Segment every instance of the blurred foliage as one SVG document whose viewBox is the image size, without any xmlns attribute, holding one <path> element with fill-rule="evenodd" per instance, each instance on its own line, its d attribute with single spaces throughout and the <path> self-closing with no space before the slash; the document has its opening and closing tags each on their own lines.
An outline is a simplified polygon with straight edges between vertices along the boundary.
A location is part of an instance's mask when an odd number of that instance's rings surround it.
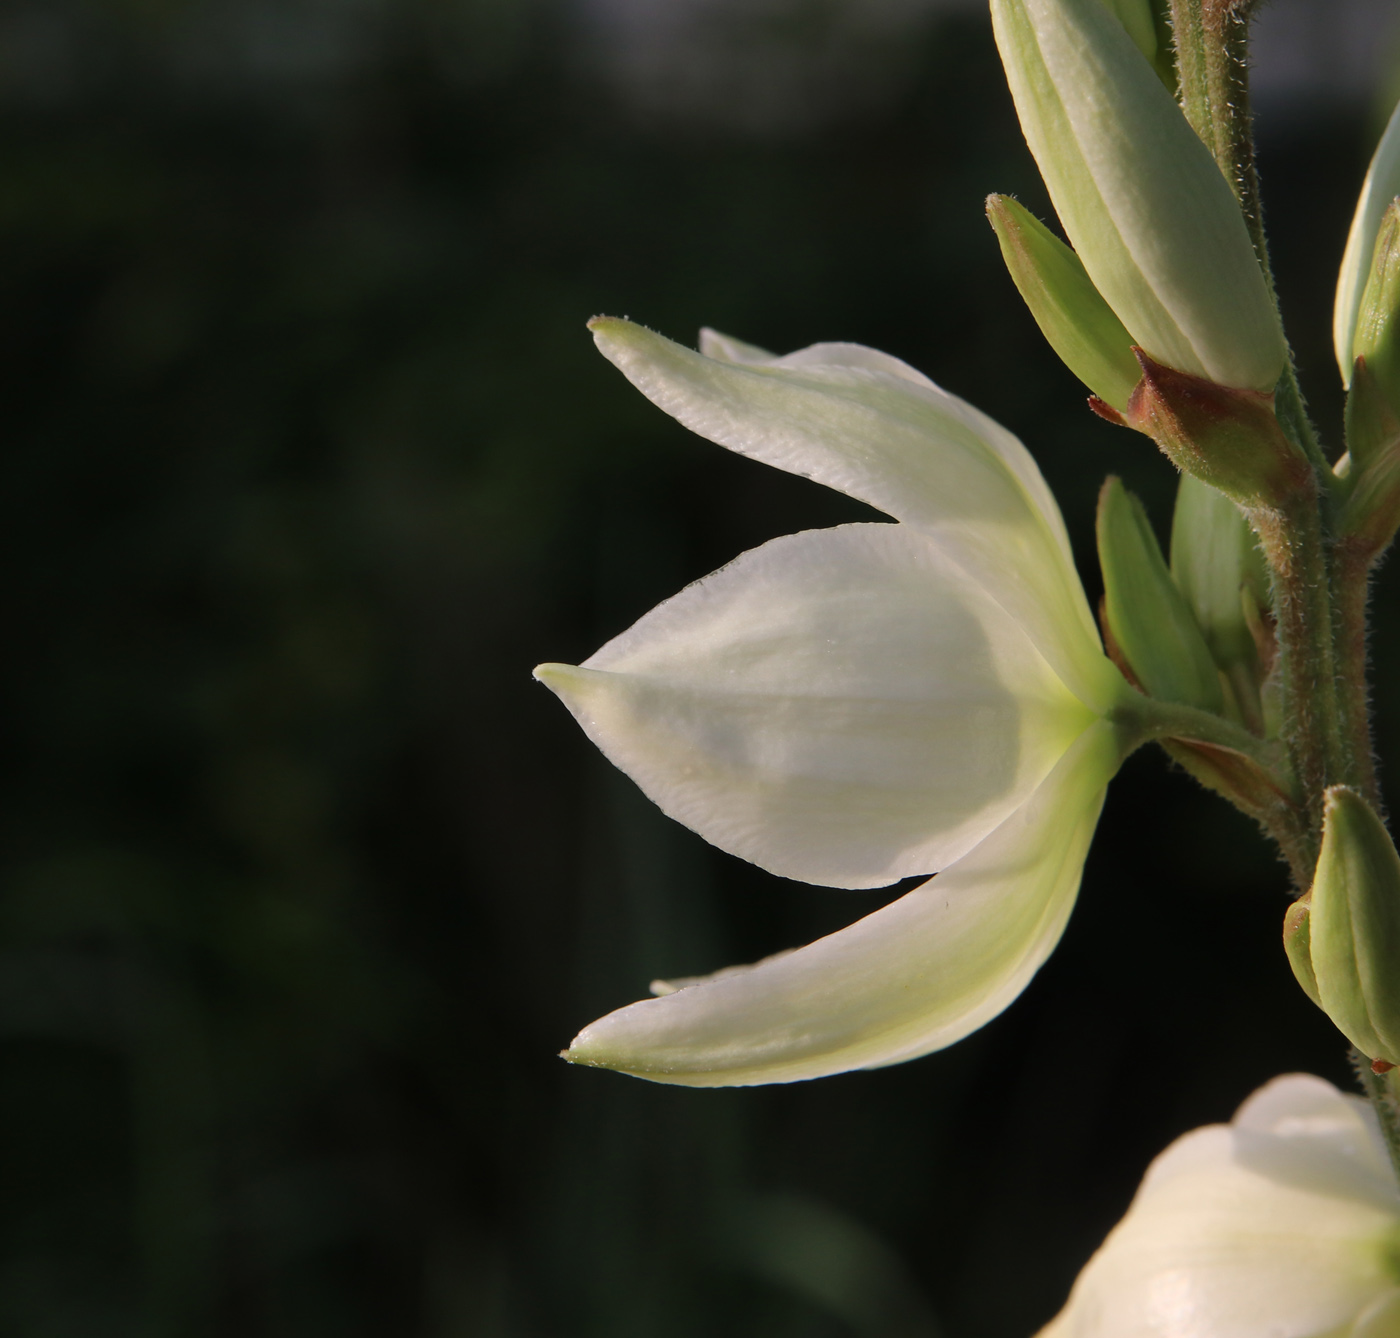
<svg viewBox="0 0 1400 1338">
<path fill-rule="evenodd" d="M 1250 828 L 1147 756 L 1117 783 L 1064 947 L 1008 1014 L 954 1050 L 900 1069 L 780 1089 L 691 1093 L 563 1067 L 553 1056 L 580 1024 L 643 993 L 646 980 L 747 960 L 846 923 L 886 897 L 788 886 L 722 856 L 662 818 L 600 760 L 528 672 L 536 660 L 579 658 L 675 588 L 772 535 L 858 517 L 857 505 L 694 440 L 639 399 L 591 350 L 582 322 L 597 310 L 629 314 L 684 340 L 703 322 L 779 349 L 832 337 L 865 341 L 905 357 L 1023 433 L 1061 496 L 1087 573 L 1097 482 L 1112 468 L 1167 522 L 1173 477 L 1142 441 L 1096 422 L 1020 307 L 981 215 L 988 190 L 1014 191 L 1046 214 L 980 14 L 851 31 L 840 6 L 804 6 L 763 40 L 800 71 L 801 115 L 735 104 L 765 80 L 763 63 L 660 101 L 609 60 L 603 8 L 491 0 L 37 0 L 0 10 L 0 423 L 4 436 L 4 883 L 0 927 L 0 1331 L 21 1338 L 423 1334 L 425 1338 L 1026 1335 L 1045 1320 L 1161 1145 L 1188 1126 L 1224 1117 L 1259 1080 L 1297 1066 L 1345 1080 L 1340 1047 L 1292 982 L 1277 942 L 1284 878 Z M 1286 297 L 1329 426 L 1328 287 L 1366 151 L 1359 120 L 1321 120 L 1264 153 Z M 1382 593 L 1381 682 L 1397 663 L 1395 582 Z"/>
</svg>

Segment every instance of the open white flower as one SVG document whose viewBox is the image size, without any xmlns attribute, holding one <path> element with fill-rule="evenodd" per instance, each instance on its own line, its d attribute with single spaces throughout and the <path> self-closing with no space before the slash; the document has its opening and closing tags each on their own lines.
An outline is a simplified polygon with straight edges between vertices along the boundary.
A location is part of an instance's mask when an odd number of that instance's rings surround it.
<svg viewBox="0 0 1400 1338">
<path fill-rule="evenodd" d="M 1111 716 L 1132 715 L 1136 696 L 1102 653 L 1056 505 L 1028 452 L 1009 432 L 896 359 L 859 346 L 827 343 L 780 358 L 707 332 L 699 354 L 623 321 L 598 319 L 592 324 L 599 347 L 658 406 L 716 443 L 839 489 L 890 514 L 899 524 L 854 524 L 772 540 L 662 604 L 580 666 L 546 665 L 537 670 L 600 747 L 665 811 L 722 848 L 789 878 L 843 888 L 876 888 L 913 874 L 939 874 L 885 908 L 810 946 L 705 979 L 652 987 L 665 996 L 626 1007 L 584 1029 L 567 1057 L 663 1081 L 705 1086 L 783 1081 L 896 1062 L 951 1044 L 1007 1006 L 1055 946 L 1071 908 L 1106 784 L 1133 742 Z"/>
<path fill-rule="evenodd" d="M 1400 1194 L 1374 1114 L 1366 1102 L 1307 1075 L 1289 1075 L 1270 1082 L 1244 1102 L 1231 1124 L 1201 1128 L 1174 1142 L 1151 1166 L 1127 1214 L 1083 1270 L 1063 1311 L 1039 1338 L 1396 1338 L 1400 1333 Z"/>
</svg>

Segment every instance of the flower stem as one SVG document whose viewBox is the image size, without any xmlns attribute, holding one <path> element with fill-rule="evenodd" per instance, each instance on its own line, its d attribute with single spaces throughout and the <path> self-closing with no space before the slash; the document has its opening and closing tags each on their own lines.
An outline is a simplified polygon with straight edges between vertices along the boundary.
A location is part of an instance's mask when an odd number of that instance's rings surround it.
<svg viewBox="0 0 1400 1338">
<path fill-rule="evenodd" d="M 1400 1068 L 1379 1074 L 1374 1071 L 1370 1060 L 1353 1048 L 1351 1052 L 1351 1061 L 1361 1085 L 1370 1099 L 1377 1116 L 1397 1180 L 1400 1181 L 1400 1093 L 1397 1089 L 1396 1078 Z"/>
</svg>

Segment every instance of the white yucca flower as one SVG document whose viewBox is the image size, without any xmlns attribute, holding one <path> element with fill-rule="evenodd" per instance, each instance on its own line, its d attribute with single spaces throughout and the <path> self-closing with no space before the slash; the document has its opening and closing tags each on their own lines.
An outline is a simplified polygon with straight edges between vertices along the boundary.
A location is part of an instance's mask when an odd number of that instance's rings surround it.
<svg viewBox="0 0 1400 1338">
<path fill-rule="evenodd" d="M 1292 1075 L 1273 1080 L 1246 1100 L 1231 1124 L 1201 1128 L 1177 1140 L 1151 1165 L 1127 1214 L 1080 1274 L 1065 1308 L 1039 1338 L 1400 1338 L 1400 1194 L 1375 1117 L 1368 1103 L 1312 1076 Z"/>
<path fill-rule="evenodd" d="M 664 996 L 625 1007 L 583 1030 L 567 1057 L 663 1081 L 705 1086 L 785 1081 L 897 1062 L 949 1045 L 1005 1008 L 1055 947 L 1071 909 L 1106 784 L 1133 743 L 1142 701 L 1104 656 L 1055 502 L 1026 449 L 1009 432 L 896 359 L 857 345 L 826 343 L 780 358 L 707 332 L 699 354 L 622 320 L 595 320 L 597 345 L 647 397 L 699 434 L 736 451 L 841 490 L 890 514 L 898 524 L 855 524 L 780 538 L 750 552 L 656 608 L 578 667 L 546 664 L 537 670 L 595 741 L 662 809 L 720 847 L 788 878 L 843 888 L 879 888 L 911 875 L 939 875 L 841 932 L 755 965 L 652 988 Z"/>
</svg>

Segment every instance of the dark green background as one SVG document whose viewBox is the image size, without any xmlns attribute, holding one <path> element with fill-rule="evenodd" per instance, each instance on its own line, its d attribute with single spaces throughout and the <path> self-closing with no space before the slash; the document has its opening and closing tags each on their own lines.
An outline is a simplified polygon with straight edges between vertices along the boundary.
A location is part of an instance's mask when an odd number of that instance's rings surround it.
<svg viewBox="0 0 1400 1338">
<path fill-rule="evenodd" d="M 856 504 L 693 439 L 646 403 L 590 348 L 586 318 L 625 313 L 686 342 L 703 323 L 780 350 L 838 337 L 899 354 L 1022 433 L 1061 498 L 1093 597 L 1092 505 L 1103 474 L 1121 472 L 1166 527 L 1174 477 L 1144 439 L 1095 421 L 1018 302 L 981 214 L 987 191 L 1012 191 L 1046 214 L 980 11 L 854 42 L 831 5 L 733 36 L 733 47 L 814 70 L 798 115 L 766 119 L 751 83 L 688 112 L 624 95 L 599 34 L 544 0 L 363 0 L 357 4 L 55 1 L 0 11 L 0 439 L 3 443 L 4 892 L 0 907 L 0 1332 L 22 1338 L 333 1335 L 442 1338 L 699 1338 L 714 1335 L 1019 1338 L 1049 1318 L 1155 1152 L 1185 1128 L 1224 1117 L 1261 1080 L 1300 1067 L 1346 1081 L 1341 1045 L 1293 984 L 1277 942 L 1286 880 L 1250 826 L 1145 753 L 1115 782 L 1064 944 L 1008 1013 L 951 1050 L 901 1068 L 782 1088 L 696 1093 L 563 1066 L 553 1055 L 584 1022 L 642 994 L 652 976 L 701 972 L 805 941 L 878 905 L 883 895 L 814 890 L 759 874 L 665 820 L 599 758 L 529 670 L 537 660 L 577 660 L 679 586 L 773 535 L 860 516 Z M 1310 390 L 1331 439 L 1339 407 L 1329 346 L 1330 286 L 1374 127 L 1364 109 L 1316 107 L 1266 130 L 1263 162 L 1284 298 Z M 1375 649 L 1386 745 L 1394 756 L 1397 590 L 1387 581 Z"/>
</svg>

